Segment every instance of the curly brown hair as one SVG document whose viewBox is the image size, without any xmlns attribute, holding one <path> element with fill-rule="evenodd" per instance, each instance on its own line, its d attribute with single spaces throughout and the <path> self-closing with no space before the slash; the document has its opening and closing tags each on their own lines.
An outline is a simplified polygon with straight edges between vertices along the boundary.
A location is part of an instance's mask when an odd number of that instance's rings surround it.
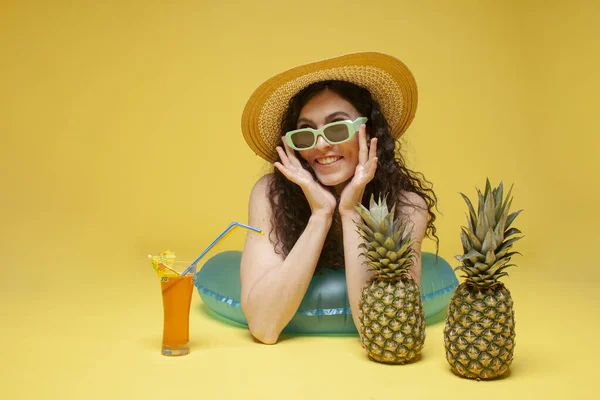
<svg viewBox="0 0 600 400">
<path fill-rule="evenodd" d="M 389 199 L 400 199 L 396 203 L 397 213 L 402 205 L 406 205 L 401 199 L 401 191 L 415 192 L 426 201 L 429 216 L 426 232 L 427 237 L 435 239 L 438 248 L 439 243 L 434 222 L 436 218 L 433 209 L 437 202 L 437 197 L 422 174 L 414 172 L 408 169 L 400 152 L 400 142 L 392 137 L 389 125 L 381 111 L 378 103 L 367 89 L 346 81 L 328 80 L 314 83 L 296 94 L 290 101 L 281 123 L 282 136 L 288 131 L 296 129 L 297 120 L 304 105 L 316 95 L 325 90 L 330 90 L 351 103 L 360 114 L 369 118 L 366 126 L 367 134 L 378 139 L 377 144 L 378 164 L 374 178 L 367 185 L 361 202 L 366 206 L 372 194 L 377 198 L 381 194 Z M 272 176 L 268 188 L 268 195 L 272 211 L 271 223 L 275 237 L 270 236 L 277 253 L 287 256 L 306 227 L 311 214 L 309 204 L 300 187 L 286 178 L 277 168 L 273 168 Z M 344 259 L 339 212 L 335 212 L 331 228 L 326 238 L 316 271 L 326 268 L 344 268 Z M 310 172 L 316 181 L 316 175 L 303 158 L 296 154 L 304 168 Z M 340 197 L 330 188 L 338 201 Z"/>
</svg>

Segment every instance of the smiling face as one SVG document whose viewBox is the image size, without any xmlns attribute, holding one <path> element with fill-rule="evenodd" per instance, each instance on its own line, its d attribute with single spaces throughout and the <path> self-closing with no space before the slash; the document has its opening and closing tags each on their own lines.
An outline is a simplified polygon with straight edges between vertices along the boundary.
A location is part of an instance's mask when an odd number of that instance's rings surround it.
<svg viewBox="0 0 600 400">
<path fill-rule="evenodd" d="M 315 172 L 318 179 L 323 185 L 333 187 L 338 194 L 352 178 L 358 163 L 359 145 L 359 137 L 358 132 L 346 143 L 331 145 L 323 138 L 319 136 L 315 147 L 309 150 L 298 151 L 298 153 L 309 165 Z M 297 123 L 297 129 L 306 127 L 317 129 L 326 124 L 337 121 L 348 120 L 352 121 L 361 116 L 351 103 L 328 89 L 316 95 L 305 104 L 300 113 Z"/>
</svg>

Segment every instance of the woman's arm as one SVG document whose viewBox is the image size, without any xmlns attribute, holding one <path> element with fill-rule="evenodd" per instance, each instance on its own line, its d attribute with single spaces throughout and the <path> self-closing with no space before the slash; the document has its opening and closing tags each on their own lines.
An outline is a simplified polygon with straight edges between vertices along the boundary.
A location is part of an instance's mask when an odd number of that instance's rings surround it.
<svg viewBox="0 0 600 400">
<path fill-rule="evenodd" d="M 249 204 L 249 224 L 262 230 L 266 234 L 262 236 L 252 232 L 248 233 L 241 260 L 241 305 L 247 319 L 250 331 L 257 340 L 266 344 L 276 343 L 282 331 L 295 314 L 309 286 L 327 234 L 331 225 L 331 215 L 319 212 L 313 212 L 305 229 L 284 261 L 280 254 L 276 254 L 274 247 L 268 237 L 271 230 L 271 209 L 267 196 L 268 176 L 260 179 L 253 188 Z"/>
<path fill-rule="evenodd" d="M 344 252 L 345 264 L 345 270 L 347 289 L 352 318 L 357 329 L 360 333 L 359 312 L 359 301 L 361 296 L 361 292 L 366 283 L 373 275 L 373 271 L 370 271 L 365 259 L 359 247 L 363 240 L 356 230 L 356 221 L 362 220 L 358 212 L 350 212 L 341 216 Z"/>
<path fill-rule="evenodd" d="M 356 231 L 355 221 L 360 221 L 360 215 L 356 211 L 354 214 L 350 213 L 345 213 L 342 217 L 342 226 L 344 246 L 345 264 L 346 277 L 348 294 L 352 315 L 356 327 L 360 332 L 359 311 L 359 302 L 362 290 L 366 283 L 373 275 L 368 266 L 358 246 L 363 240 Z M 413 206 L 404 206 L 400 208 L 401 214 L 407 219 L 412 232 L 412 237 L 414 240 L 413 248 L 415 251 L 415 262 L 410 271 L 411 275 L 417 284 L 420 284 L 421 272 L 421 244 L 426 230 L 428 218 L 428 210 L 425 202 L 417 193 L 407 193 L 403 202 L 413 204 Z"/>
</svg>

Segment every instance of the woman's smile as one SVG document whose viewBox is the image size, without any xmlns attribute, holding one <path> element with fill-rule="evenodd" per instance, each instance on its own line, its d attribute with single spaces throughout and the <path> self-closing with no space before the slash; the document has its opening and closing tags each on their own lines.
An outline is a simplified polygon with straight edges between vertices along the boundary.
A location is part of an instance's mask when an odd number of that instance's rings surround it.
<svg viewBox="0 0 600 400">
<path fill-rule="evenodd" d="M 331 166 L 336 163 L 344 157 L 338 156 L 327 156 L 325 157 L 317 157 L 315 160 L 318 165 L 323 166 Z"/>
</svg>

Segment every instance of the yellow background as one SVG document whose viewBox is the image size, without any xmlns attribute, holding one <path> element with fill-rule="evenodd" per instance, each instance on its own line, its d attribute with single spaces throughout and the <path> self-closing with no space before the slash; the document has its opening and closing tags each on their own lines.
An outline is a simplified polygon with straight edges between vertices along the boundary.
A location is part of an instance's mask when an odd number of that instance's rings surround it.
<svg viewBox="0 0 600 400">
<path fill-rule="evenodd" d="M 597 368 L 598 292 L 598 175 L 600 66 L 598 17 L 600 6 L 591 1 L 306 1 L 299 2 L 69 1 L 5 1 L 0 4 L 0 184 L 0 252 L 2 256 L 0 331 L 2 362 L 0 381 L 4 398 L 163 398 L 167 395 L 275 399 L 338 398 L 345 399 L 506 397 L 547 398 L 591 398 Z M 200 252 L 232 221 L 246 222 L 249 188 L 269 167 L 248 149 L 239 131 L 242 108 L 255 87 L 274 74 L 302 63 L 358 51 L 382 51 L 401 58 L 416 75 L 420 96 L 416 119 L 405 137 L 405 154 L 410 166 L 432 181 L 439 200 L 440 254 L 449 261 L 461 250 L 458 232 L 466 209 L 458 191 L 473 197 L 488 175 L 493 183 L 515 184 L 513 209 L 525 209 L 515 224 L 527 235 L 516 246 L 523 255 L 505 282 L 513 293 L 517 317 L 517 347 L 509 378 L 489 383 L 475 383 L 452 376 L 443 357 L 442 324 L 431 326 L 421 362 L 395 368 L 369 362 L 354 337 L 291 337 L 272 347 L 253 343 L 245 329 L 229 326 L 207 316 L 195 292 L 191 320 L 192 354 L 173 360 L 159 355 L 162 315 L 159 285 L 145 256 L 168 248 L 190 258 Z M 223 250 L 243 248 L 244 232 L 237 231 L 207 256 Z M 433 241 L 424 250 L 434 251 Z"/>
</svg>

